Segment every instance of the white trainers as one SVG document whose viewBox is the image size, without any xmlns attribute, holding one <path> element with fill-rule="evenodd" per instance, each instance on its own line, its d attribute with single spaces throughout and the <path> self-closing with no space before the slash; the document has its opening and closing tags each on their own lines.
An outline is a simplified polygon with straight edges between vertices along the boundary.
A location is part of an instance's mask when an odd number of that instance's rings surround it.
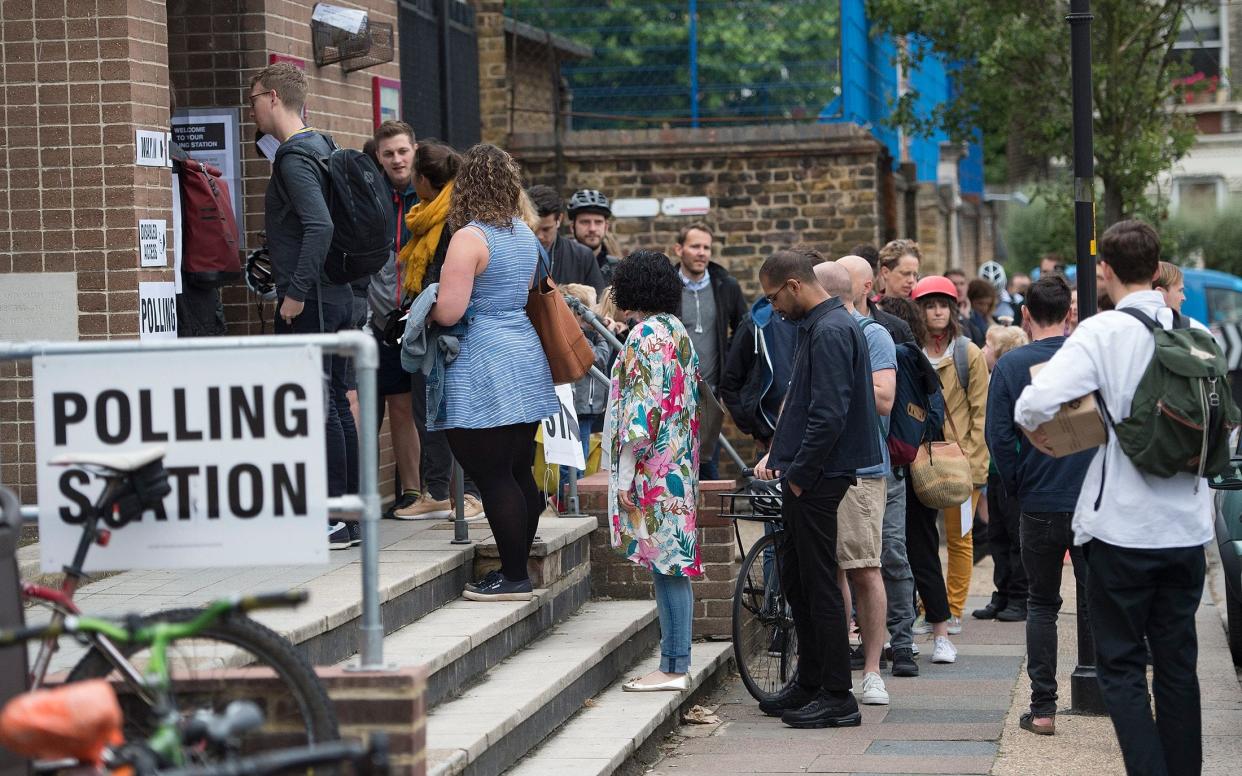
<svg viewBox="0 0 1242 776">
<path fill-rule="evenodd" d="M 957 655 L 957 650 L 948 638 L 943 636 L 935 638 L 932 662 L 939 664 L 950 664 L 955 663 Z"/>
<path fill-rule="evenodd" d="M 961 617 L 951 616 L 948 621 L 948 633 L 951 635 L 958 635 L 962 633 L 962 621 Z"/>
<path fill-rule="evenodd" d="M 915 620 L 912 627 L 912 634 L 917 635 L 926 635 L 932 633 L 933 629 L 932 625 L 926 621 L 925 616 L 920 614 Z"/>
<path fill-rule="evenodd" d="M 863 679 L 860 699 L 863 704 L 872 705 L 889 705 L 889 695 L 879 674 L 873 673 L 866 673 Z"/>
</svg>

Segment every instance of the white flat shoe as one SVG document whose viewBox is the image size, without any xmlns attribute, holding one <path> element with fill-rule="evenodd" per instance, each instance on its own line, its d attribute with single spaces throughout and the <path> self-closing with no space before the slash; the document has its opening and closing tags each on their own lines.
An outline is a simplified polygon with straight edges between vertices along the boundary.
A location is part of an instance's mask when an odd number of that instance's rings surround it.
<svg viewBox="0 0 1242 776">
<path fill-rule="evenodd" d="M 622 685 L 622 690 L 626 692 L 633 692 L 684 691 L 688 690 L 688 678 L 684 674 L 683 676 L 664 682 L 656 684 L 641 684 L 639 679 L 635 679 L 627 682 Z"/>
</svg>

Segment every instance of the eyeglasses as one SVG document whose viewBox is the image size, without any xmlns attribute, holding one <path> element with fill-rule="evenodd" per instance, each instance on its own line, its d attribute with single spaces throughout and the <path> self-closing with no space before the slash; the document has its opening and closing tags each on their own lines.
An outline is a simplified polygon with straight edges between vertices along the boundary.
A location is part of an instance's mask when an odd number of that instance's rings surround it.
<svg viewBox="0 0 1242 776">
<path fill-rule="evenodd" d="M 275 90 L 269 90 L 249 95 L 247 98 L 251 108 L 253 109 L 255 99 L 261 97 L 265 95 L 274 93 Z"/>
<path fill-rule="evenodd" d="M 765 295 L 765 299 L 769 304 L 773 304 L 776 298 L 794 279 L 790 278 L 785 281 L 776 291 L 769 295 Z"/>
</svg>

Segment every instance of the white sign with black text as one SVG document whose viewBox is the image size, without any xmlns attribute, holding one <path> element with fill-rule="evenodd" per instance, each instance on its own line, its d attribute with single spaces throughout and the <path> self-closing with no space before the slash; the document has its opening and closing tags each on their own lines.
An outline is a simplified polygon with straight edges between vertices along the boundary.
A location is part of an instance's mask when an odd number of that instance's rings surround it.
<svg viewBox="0 0 1242 776">
<path fill-rule="evenodd" d="M 171 163 L 169 153 L 168 134 L 163 131 L 146 130 L 138 129 L 136 133 L 136 162 L 137 166 L 160 167 L 168 167 Z"/>
<path fill-rule="evenodd" d="M 321 351 L 317 348 L 293 345 L 279 349 L 96 354 L 35 357 L 33 363 L 39 528 L 42 570 L 55 573 L 72 560 L 85 513 L 102 491 L 102 479 L 81 467 L 52 466 L 50 460 L 65 453 L 129 452 L 155 445 L 165 446 L 171 492 L 158 507 L 116 529 L 107 546 L 90 548 L 86 570 L 161 569 L 324 563 L 328 558 L 325 522 L 327 497 Z"/>
<path fill-rule="evenodd" d="M 562 384 L 554 387 L 560 404 L 560 412 L 544 420 L 543 429 L 544 458 L 547 463 L 571 466 L 585 470 L 585 462 L 573 398 L 572 385 Z"/>
<path fill-rule="evenodd" d="M 140 219 L 138 223 L 140 264 L 143 267 L 160 267 L 167 266 L 166 237 L 167 221 L 162 219 Z"/>
<path fill-rule="evenodd" d="M 177 335 L 176 289 L 174 282 L 139 282 L 139 336 L 140 340 L 175 339 Z"/>
<path fill-rule="evenodd" d="M 171 121 L 171 137 L 190 158 L 214 166 L 220 170 L 221 177 L 227 185 L 236 221 L 240 225 L 244 223 L 242 207 L 243 182 L 240 175 L 241 165 L 239 138 L 239 114 L 237 108 L 190 108 L 176 111 Z M 244 230 L 240 238 L 245 239 Z"/>
</svg>

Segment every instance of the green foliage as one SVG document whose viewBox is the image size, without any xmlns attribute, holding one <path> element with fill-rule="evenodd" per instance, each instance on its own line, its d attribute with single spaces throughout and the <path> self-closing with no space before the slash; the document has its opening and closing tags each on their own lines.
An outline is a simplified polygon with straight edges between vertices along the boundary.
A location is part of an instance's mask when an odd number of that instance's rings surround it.
<svg viewBox="0 0 1242 776">
<path fill-rule="evenodd" d="M 698 7 L 699 116 L 744 120 L 767 117 L 812 118 L 839 92 L 839 0 L 792 0 L 776 3 L 765 0 L 700 0 Z M 571 86 L 576 114 L 599 114 L 574 119 L 576 127 L 646 124 L 658 125 L 669 119 L 683 119 L 691 115 L 689 4 L 667 0 L 509 0 L 505 12 L 515 19 L 592 47 L 594 54 L 588 61 L 564 63 L 563 72 Z"/>
<path fill-rule="evenodd" d="M 1242 204 L 1233 204 L 1218 212 L 1196 213 L 1179 213 L 1171 218 L 1161 230 L 1161 234 L 1165 257 L 1180 264 L 1189 264 L 1201 257 L 1206 267 L 1242 276 Z"/>
<path fill-rule="evenodd" d="M 1019 0 L 867 0 L 868 14 L 882 30 L 923 42 L 905 47 L 903 60 L 910 67 L 932 53 L 963 65 L 954 73 L 958 88 L 956 97 L 926 116 L 915 113 L 920 96 L 912 91 L 899 98 L 892 117 L 893 124 L 922 135 L 941 127 L 957 140 L 966 140 L 974 128 L 1000 133 L 1019 144 L 1025 154 L 1046 160 L 1072 158 L 1070 30 L 1064 19 L 1068 3 Z M 1137 212 L 1150 182 L 1188 150 L 1196 135 L 1192 119 L 1167 109 L 1179 93 L 1173 81 L 1189 71 L 1171 53 L 1186 9 L 1211 0 L 1096 0 L 1092 4 L 1093 89 L 1096 174 L 1103 187 L 1102 226 Z"/>
<path fill-rule="evenodd" d="M 1018 271 L 1028 272 L 1039 265 L 1040 258 L 1045 254 L 1055 252 L 1066 258 L 1067 262 L 1072 262 L 1075 255 L 1075 238 L 1073 228 L 1073 204 L 1071 198 L 1062 194 L 1059 188 L 1049 186 L 1038 189 L 1027 206 L 1012 202 L 1008 205 L 1005 220 L 1005 237 L 1008 256 L 1006 263 L 1007 271 L 1011 274 Z"/>
</svg>

